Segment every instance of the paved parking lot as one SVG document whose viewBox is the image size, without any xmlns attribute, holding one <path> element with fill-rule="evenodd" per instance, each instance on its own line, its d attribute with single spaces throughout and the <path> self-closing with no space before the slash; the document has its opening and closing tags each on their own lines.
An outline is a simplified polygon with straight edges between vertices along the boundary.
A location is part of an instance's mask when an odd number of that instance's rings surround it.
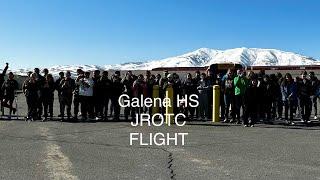
<svg viewBox="0 0 320 180">
<path fill-rule="evenodd" d="M 320 126 L 307 127 L 299 123 L 295 126 L 285 126 L 279 122 L 275 125 L 258 124 L 254 127 L 246 128 L 239 125 L 193 121 L 182 127 L 172 126 L 150 127 L 146 126 L 140 127 L 132 127 L 129 122 L 98 122 L 74 123 L 54 121 L 46 122 L 26 122 L 22 120 L 16 120 L 10 121 L 0 120 L 0 179 L 7 179 L 320 179 L 320 145 L 319 140 Z M 184 146 L 149 146 L 129 145 L 129 135 L 133 132 L 143 133 L 145 137 L 150 133 L 171 133 L 182 132 L 189 133 L 186 138 Z M 25 107 L 21 105 L 18 110 L 21 116 L 25 111 Z M 19 96 L 20 105 L 25 100 Z"/>
</svg>

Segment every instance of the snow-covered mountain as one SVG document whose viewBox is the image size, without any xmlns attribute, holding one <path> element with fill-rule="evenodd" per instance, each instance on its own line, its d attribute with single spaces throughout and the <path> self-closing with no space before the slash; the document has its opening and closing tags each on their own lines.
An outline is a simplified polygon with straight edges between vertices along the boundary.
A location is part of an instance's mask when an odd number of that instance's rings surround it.
<svg viewBox="0 0 320 180">
<path fill-rule="evenodd" d="M 206 48 L 202 48 L 195 51 L 178 56 L 164 59 L 160 60 L 153 60 L 146 62 L 136 62 L 120 64 L 100 66 L 94 65 L 59 65 L 48 68 L 53 75 L 57 75 L 61 71 L 65 71 L 69 70 L 74 74 L 76 73 L 76 69 L 80 68 L 86 71 L 91 71 L 96 69 L 103 70 L 150 70 L 154 68 L 163 67 L 198 67 L 207 66 L 214 63 L 239 63 L 245 66 L 276 66 L 299 65 L 320 65 L 320 61 L 309 57 L 290 52 L 273 49 L 245 48 L 239 48 L 224 50 L 218 50 Z M 30 69 L 18 69 L 13 71 L 17 74 L 25 75 Z"/>
<path fill-rule="evenodd" d="M 161 67 L 190 67 L 207 66 L 214 63 L 237 63 L 241 64 L 245 66 L 276 66 L 299 65 L 309 65 L 320 64 L 320 61 L 309 57 L 290 52 L 286 52 L 274 49 L 245 48 L 239 48 L 224 50 L 219 50 L 204 48 L 202 48 L 195 51 L 185 54 L 160 60 L 156 60 L 142 63 L 141 62 L 135 63 L 129 63 L 114 65 L 106 65 L 105 68 L 108 69 L 121 69 L 119 70 L 136 69 L 146 70 Z"/>
</svg>

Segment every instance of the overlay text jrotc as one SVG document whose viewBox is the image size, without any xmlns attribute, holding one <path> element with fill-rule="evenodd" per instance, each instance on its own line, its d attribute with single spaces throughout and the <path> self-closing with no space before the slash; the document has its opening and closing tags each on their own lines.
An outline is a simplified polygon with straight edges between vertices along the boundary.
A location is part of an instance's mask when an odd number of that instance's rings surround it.
<svg viewBox="0 0 320 180">
<path fill-rule="evenodd" d="M 118 121 L 120 117 L 126 120 L 134 120 L 135 114 L 146 113 L 152 113 L 152 108 L 133 108 L 129 107 L 121 108 L 118 101 L 119 97 L 124 93 L 131 98 L 136 97 L 152 97 L 154 87 L 158 85 L 160 98 L 164 98 L 167 87 L 173 87 L 174 97 L 194 94 L 199 96 L 199 108 L 174 105 L 174 113 L 184 113 L 188 120 L 201 120 L 205 121 L 212 118 L 212 85 L 219 85 L 221 90 L 220 95 L 220 116 L 224 123 L 237 123 L 246 126 L 254 126 L 255 122 L 272 123 L 276 120 L 282 120 L 289 125 L 294 125 L 296 118 L 306 124 L 311 124 L 311 112 L 315 112 L 312 118 L 317 119 L 317 103 L 320 93 L 320 84 L 314 72 L 303 71 L 299 77 L 292 77 L 290 73 L 282 74 L 266 74 L 262 71 L 257 73 L 240 69 L 234 71 L 230 70 L 225 74 L 214 75 L 210 70 L 203 74 L 198 71 L 193 75 L 189 73 L 182 78 L 176 73 L 170 73 L 166 71 L 162 74 L 153 75 L 150 71 L 146 71 L 145 75 L 141 74 L 136 76 L 130 71 L 126 72 L 125 76 L 121 77 L 120 71 L 115 71 L 110 77 L 107 71 L 94 70 L 93 75 L 78 68 L 76 75 L 72 76 L 71 72 L 60 72 L 56 80 L 46 68 L 40 74 L 40 69 L 35 68 L 33 72 L 27 73 L 28 77 L 22 85 L 22 90 L 25 96 L 28 109 L 26 120 L 50 120 L 54 119 L 53 108 L 55 91 L 57 91 L 60 110 L 59 119 L 63 121 L 78 121 L 99 120 L 104 121 L 113 120 Z M 16 90 L 20 88 L 11 71 L 5 81 L 6 72 L 8 68 L 8 63 L 0 76 L 1 90 L 0 94 L 1 100 L 1 108 L 9 108 L 10 115 L 15 113 L 16 109 L 13 105 Z M 160 107 L 159 112 L 165 113 L 165 109 Z M 173 98 L 174 104 L 177 99 Z"/>
</svg>

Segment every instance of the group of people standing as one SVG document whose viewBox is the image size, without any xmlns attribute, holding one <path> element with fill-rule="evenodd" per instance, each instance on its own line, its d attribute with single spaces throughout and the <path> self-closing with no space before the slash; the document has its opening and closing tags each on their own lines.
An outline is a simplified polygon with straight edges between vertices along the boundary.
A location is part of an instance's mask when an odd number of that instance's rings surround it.
<svg viewBox="0 0 320 180">
<path fill-rule="evenodd" d="M 246 72 L 242 70 L 237 70 L 234 74 L 230 69 L 227 74 L 222 77 L 220 83 L 222 90 L 221 105 L 222 115 L 221 115 L 225 122 L 229 122 L 229 116 L 231 114 L 231 122 L 241 123 L 240 112 L 242 108 L 242 121 L 245 126 L 252 126 L 259 120 L 260 120 L 266 123 L 271 123 L 276 119 L 285 120 L 285 124 L 294 125 L 294 118 L 299 118 L 302 122 L 307 124 L 311 122 L 310 119 L 312 108 L 314 108 L 314 119 L 317 119 L 317 103 L 320 93 L 319 89 L 320 87 L 319 81 L 313 72 L 309 72 L 309 74 L 305 71 L 301 72 L 300 76 L 293 78 L 291 74 L 287 72 L 283 77 L 281 73 L 268 75 L 261 71 L 257 73 L 250 71 L 246 76 Z M 231 113 L 229 114 L 229 109 L 231 109 Z"/>
<path fill-rule="evenodd" d="M 267 75 L 262 71 L 255 73 L 251 71 L 247 72 L 242 69 L 234 70 L 229 69 L 226 74 L 215 74 L 211 71 L 204 73 L 196 71 L 194 75 L 188 73 L 185 78 L 180 78 L 178 74 L 165 71 L 161 74 L 153 75 L 150 71 L 146 71 L 145 75 L 141 74 L 137 76 L 130 71 L 126 72 L 122 79 L 120 71 L 116 71 L 109 77 L 108 71 L 95 70 L 92 74 L 79 69 L 73 77 L 70 71 L 59 73 L 57 80 L 44 68 L 41 74 L 39 68 L 35 68 L 33 72 L 28 72 L 28 78 L 24 81 L 22 88 L 28 107 L 27 120 L 48 120 L 53 119 L 53 107 L 55 90 L 58 95 L 60 113 L 58 117 L 62 120 L 74 121 L 91 119 L 102 120 L 110 119 L 119 120 L 121 109 L 118 100 L 122 94 L 127 94 L 130 98 L 143 96 L 145 98 L 153 96 L 153 91 L 156 86 L 159 90 L 159 98 L 165 98 L 166 89 L 172 86 L 174 94 L 174 113 L 184 113 L 188 120 L 198 119 L 205 120 L 212 118 L 212 90 L 214 85 L 220 85 L 220 116 L 223 122 L 237 123 L 246 126 L 252 126 L 260 120 L 266 123 L 272 123 L 275 119 L 284 120 L 288 124 L 294 124 L 293 118 L 299 118 L 305 123 L 310 123 L 312 108 L 314 108 L 314 118 L 317 119 L 317 101 L 320 94 L 320 84 L 314 73 L 303 71 L 300 76 L 293 78 L 289 72 L 283 76 L 279 73 Z M 2 107 L 10 108 L 10 115 L 17 110 L 13 106 L 15 91 L 19 88 L 18 83 L 14 78 L 13 73 L 9 73 L 6 81 L 4 77 L 8 68 L 8 63 L 0 76 Z M 176 105 L 176 95 L 189 96 L 197 93 L 199 102 L 199 108 Z M 152 113 L 152 108 L 141 107 L 143 108 L 125 107 L 122 112 L 125 120 L 134 119 L 136 114 L 145 113 Z M 160 108 L 160 112 L 164 113 L 165 109 Z M 73 114 L 71 110 L 73 104 Z"/>
</svg>

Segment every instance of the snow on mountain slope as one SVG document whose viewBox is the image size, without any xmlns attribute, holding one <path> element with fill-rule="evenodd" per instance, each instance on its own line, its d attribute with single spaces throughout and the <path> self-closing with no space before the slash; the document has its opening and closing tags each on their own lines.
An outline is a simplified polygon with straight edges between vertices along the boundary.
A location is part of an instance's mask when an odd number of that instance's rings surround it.
<svg viewBox="0 0 320 180">
<path fill-rule="evenodd" d="M 285 52 L 280 50 L 272 49 L 246 48 L 239 48 L 224 50 L 218 50 L 206 48 L 202 48 L 195 51 L 178 56 L 164 59 L 160 60 L 156 60 L 145 62 L 136 62 L 120 64 L 100 66 L 92 65 L 59 65 L 48 68 L 51 73 L 56 76 L 60 71 L 65 71 L 69 70 L 74 74 L 76 73 L 76 69 L 80 68 L 86 71 L 91 71 L 96 69 L 103 70 L 150 70 L 154 68 L 163 67 L 196 67 L 207 66 L 214 63 L 237 63 L 241 64 L 245 66 L 276 66 L 299 65 L 320 65 L 320 61 L 309 57 L 290 52 Z M 24 75 L 30 70 L 26 69 L 17 69 L 19 70 L 14 70 L 14 72 L 21 75 Z"/>
<path fill-rule="evenodd" d="M 76 75 L 76 71 L 77 69 L 81 69 L 85 71 L 93 71 L 98 69 L 99 70 L 105 70 L 104 68 L 96 65 L 57 65 L 55 66 L 54 66 L 47 68 L 49 71 L 53 76 L 57 77 L 59 76 L 59 72 L 64 71 L 62 72 L 70 71 L 73 76 Z M 33 69 L 29 69 L 27 68 L 25 69 L 20 69 L 12 70 L 15 74 L 25 76 L 29 71 L 33 71 Z M 11 69 L 7 70 L 10 71 L 10 70 Z"/>
<path fill-rule="evenodd" d="M 160 60 L 156 60 L 143 63 L 129 63 L 114 65 L 106 65 L 105 68 L 108 69 L 118 69 L 122 70 L 133 69 L 147 70 L 159 67 L 188 67 L 207 66 L 214 63 L 237 63 L 241 64 L 245 66 L 276 66 L 299 65 L 309 65 L 320 64 L 320 61 L 316 60 L 315 59 L 290 52 L 286 52 L 274 49 L 243 48 L 239 48 L 224 50 L 217 50 L 205 48 L 202 48 L 195 51 L 182 55 L 174 57 L 164 59 Z"/>
</svg>

